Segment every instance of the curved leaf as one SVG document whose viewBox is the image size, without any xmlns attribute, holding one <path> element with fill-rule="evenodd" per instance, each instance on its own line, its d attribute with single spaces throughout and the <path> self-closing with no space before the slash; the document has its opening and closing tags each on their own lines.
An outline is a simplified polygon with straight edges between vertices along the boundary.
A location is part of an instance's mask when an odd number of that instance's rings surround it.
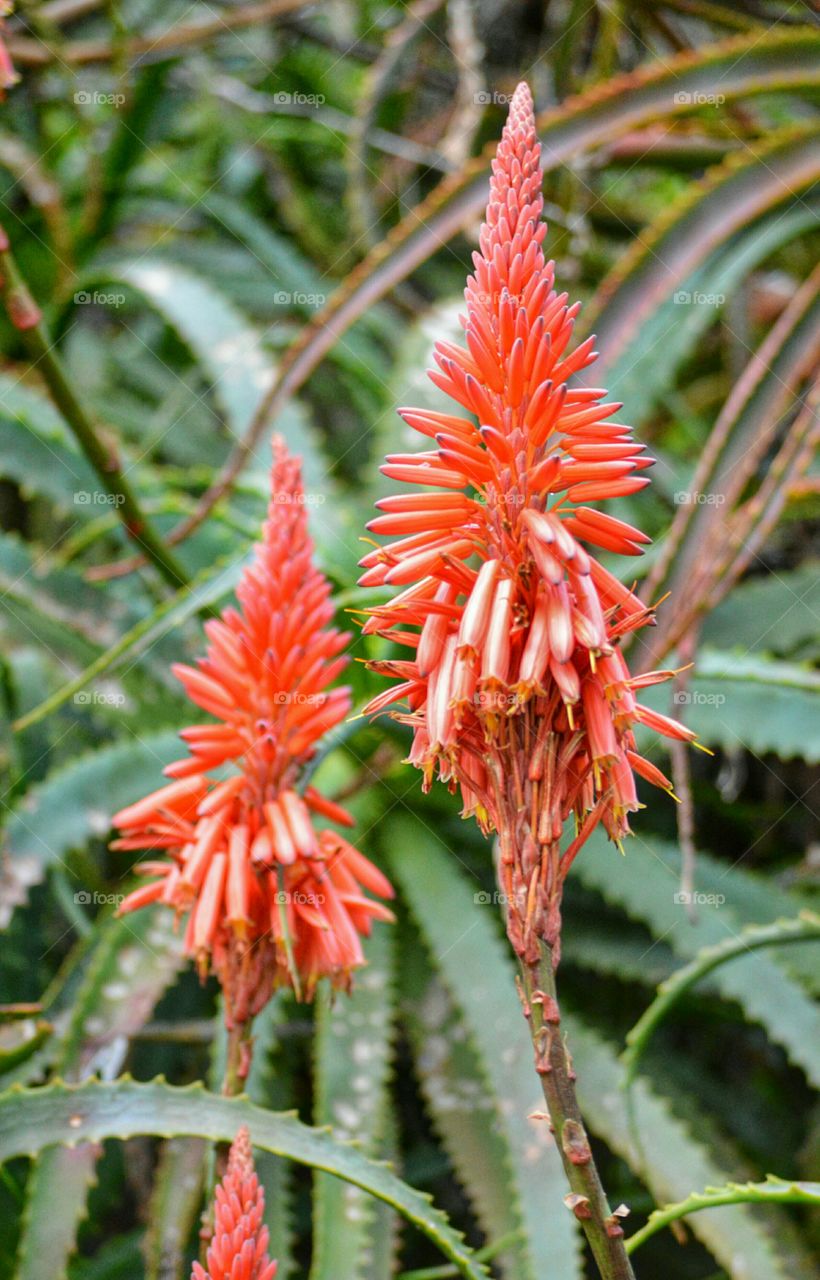
<svg viewBox="0 0 820 1280">
<path fill-rule="evenodd" d="M 601 354 L 596 366 L 596 378 L 603 373 L 610 388 L 633 409 L 633 394 L 638 394 L 645 372 L 658 358 L 657 347 L 685 321 L 686 313 L 694 308 L 715 316 L 715 303 L 707 300 L 720 295 L 715 284 L 697 301 L 699 293 L 672 299 L 709 255 L 764 214 L 791 202 L 799 202 L 804 192 L 820 177 L 820 166 L 817 129 L 775 137 L 758 148 L 745 148 L 741 157 L 733 155 L 699 184 L 695 184 L 640 237 L 599 289 L 596 304 L 585 313 L 584 326 L 595 331 Z M 662 318 L 654 315 L 662 303 L 673 302 Z"/>
<path fill-rule="evenodd" d="M 59 1082 L 37 1089 L 14 1088 L 0 1095 L 0 1163 L 17 1156 L 35 1157 L 44 1146 L 129 1138 L 141 1134 L 203 1137 L 213 1142 L 231 1142 L 240 1126 L 248 1126 L 254 1146 L 345 1179 L 392 1206 L 428 1237 L 468 1280 L 480 1280 L 488 1274 L 441 1212 L 433 1207 L 428 1198 L 401 1181 L 384 1165 L 368 1159 L 353 1146 L 336 1141 L 327 1131 L 309 1128 L 291 1114 L 267 1112 L 244 1099 L 210 1094 L 198 1083 L 184 1087 L 171 1086 L 161 1079 L 142 1084 L 125 1077 L 113 1083 L 90 1081 L 76 1086 Z"/>
<path fill-rule="evenodd" d="M 628 843 L 625 858 L 601 836 L 593 835 L 572 869 L 585 886 L 597 889 L 609 903 L 620 906 L 631 918 L 644 921 L 656 937 L 662 937 L 678 954 L 692 959 L 702 949 L 736 937 L 744 922 L 733 909 L 730 891 L 703 893 L 697 902 L 698 919 L 691 923 L 681 899 L 679 853 L 675 846 L 637 830 Z M 792 1061 L 801 1068 L 812 1083 L 820 1083 L 820 1060 L 815 1047 L 820 1044 L 820 1011 L 774 959 L 763 954 L 750 954 L 715 972 L 715 983 L 725 997 L 738 1001 L 747 1018 L 762 1025 L 771 1039 L 781 1045 Z M 700 1178 L 694 1185 L 703 1185 L 707 1179 Z"/>
<path fill-rule="evenodd" d="M 207 280 L 167 260 L 142 258 L 104 266 L 95 277 L 107 283 L 124 283 L 143 295 L 184 342 L 209 377 L 215 399 L 224 411 L 226 425 L 232 437 L 242 437 L 260 401 L 274 378 L 273 360 L 255 326 Z M 303 459 L 306 489 L 324 493 L 328 486 L 327 470 L 306 420 L 305 411 L 293 401 L 277 419 L 276 430 Z M 261 492 L 266 495 L 270 458 L 267 446 L 256 460 Z"/>
<path fill-rule="evenodd" d="M 723 964 L 758 948 L 820 939 L 820 916 L 805 911 L 797 919 L 780 921 L 772 925 L 747 927 L 735 938 L 729 938 L 718 944 L 702 949 L 691 963 L 677 970 L 659 986 L 657 996 L 627 1035 L 627 1048 L 622 1056 L 626 1069 L 625 1083 L 629 1085 L 634 1078 L 641 1058 L 653 1033 L 679 999 L 702 978 Z"/>
<path fill-rule="evenodd" d="M 652 1235 L 674 1222 L 703 1209 L 735 1204 L 799 1204 L 820 1207 L 820 1182 L 790 1182 L 768 1175 L 766 1181 L 761 1183 L 730 1183 L 723 1187 L 707 1187 L 704 1192 L 694 1192 L 685 1200 L 659 1208 L 652 1213 L 646 1225 L 626 1242 L 627 1252 L 631 1254 Z"/>
</svg>

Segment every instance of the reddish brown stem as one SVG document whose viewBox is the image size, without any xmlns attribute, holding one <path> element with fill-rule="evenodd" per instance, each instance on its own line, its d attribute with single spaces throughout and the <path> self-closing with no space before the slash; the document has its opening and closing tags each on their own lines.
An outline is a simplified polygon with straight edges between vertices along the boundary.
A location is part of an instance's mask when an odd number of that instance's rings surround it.
<svg viewBox="0 0 820 1280">
<path fill-rule="evenodd" d="M 571 1190 L 565 1202 L 581 1224 L 598 1268 L 602 1280 L 634 1280 L 634 1273 L 624 1245 L 623 1231 L 618 1217 L 610 1209 L 594 1159 L 575 1091 L 575 1077 L 569 1052 L 561 1031 L 561 1020 L 552 956 L 547 945 L 543 945 L 539 963 L 521 965 L 524 1006 L 533 1041 L 535 1060 L 556 1141 Z"/>
</svg>

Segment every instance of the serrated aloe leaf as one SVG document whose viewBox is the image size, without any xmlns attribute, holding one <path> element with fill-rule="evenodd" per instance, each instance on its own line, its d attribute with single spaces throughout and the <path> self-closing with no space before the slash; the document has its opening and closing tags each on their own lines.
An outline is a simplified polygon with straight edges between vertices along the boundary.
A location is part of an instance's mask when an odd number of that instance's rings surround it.
<svg viewBox="0 0 820 1280">
<path fill-rule="evenodd" d="M 125 1139 L 142 1134 L 203 1137 L 212 1142 L 231 1142 L 240 1126 L 248 1126 L 254 1146 L 340 1177 L 390 1204 L 429 1238 L 468 1280 L 482 1280 L 488 1274 L 440 1210 L 434 1207 L 429 1198 L 400 1180 L 387 1166 L 366 1158 L 356 1147 L 338 1142 L 328 1132 L 308 1127 L 291 1114 L 267 1112 L 245 1099 L 208 1094 L 200 1084 L 179 1088 L 160 1080 L 142 1084 L 125 1077 L 115 1082 L 88 1081 L 75 1086 L 59 1082 L 37 1089 L 14 1088 L 0 1095 L 0 1164 L 18 1155 L 36 1156 L 44 1146 L 96 1142 L 109 1138 Z"/>
<path fill-rule="evenodd" d="M 86 663 L 97 655 L 99 646 L 116 642 L 119 621 L 127 622 L 127 610 L 121 601 L 105 598 L 102 592 L 88 585 L 78 573 L 68 569 L 52 569 L 40 554 L 12 535 L 4 534 L 0 536 L 0 589 L 3 594 L 3 627 L 27 643 L 35 635 L 58 654 Z"/>
<path fill-rule="evenodd" d="M 143 258 L 135 261 L 123 261 L 101 267 L 98 278 L 108 283 L 123 283 L 140 293 L 177 333 L 211 377 L 214 395 L 224 411 L 231 431 L 241 435 L 272 377 L 271 361 L 262 348 L 259 334 L 251 322 L 211 282 L 167 260 Z"/>
<path fill-rule="evenodd" d="M 363 1262 L 363 1280 L 391 1280 L 397 1274 L 401 1234 L 402 1219 L 382 1202 L 376 1202 L 369 1234 L 369 1248 Z M 387 1108 L 385 1115 L 385 1132 L 380 1143 L 380 1156 L 393 1163 L 398 1159 L 400 1147 L 398 1129 L 393 1109 Z"/>
<path fill-rule="evenodd" d="M 747 749 L 760 756 L 772 752 L 785 760 L 800 757 L 813 764 L 820 760 L 820 678 L 812 671 L 785 663 L 747 659 L 711 652 L 700 655 L 685 692 L 677 694 L 687 726 L 695 731 L 704 743 L 730 750 Z M 645 703 L 664 713 L 669 711 L 669 692 L 660 685 L 646 691 Z"/>
<path fill-rule="evenodd" d="M 0 475 L 17 483 L 25 497 L 38 495 L 46 498 L 59 510 L 78 520 L 99 514 L 99 508 L 77 496 L 97 492 L 100 482 L 91 466 L 78 451 L 62 420 L 46 397 L 8 376 L 0 376 Z"/>
<path fill-rule="evenodd" d="M 543 1109 L 543 1098 L 533 1066 L 531 1049 L 515 987 L 512 965 L 498 932 L 492 895 L 483 894 L 455 870 L 456 855 L 449 852 L 418 819 L 391 817 L 383 823 L 384 840 L 393 876 L 400 887 L 428 949 L 433 966 L 440 975 L 467 1028 L 495 1115 L 495 1127 L 504 1139 L 507 1155 L 505 1170 L 516 1217 L 524 1233 L 519 1276 L 537 1278 L 542 1259 L 549 1257 L 557 1274 L 568 1277 L 580 1274 L 579 1240 L 575 1221 L 562 1202 L 567 1189 L 559 1155 L 545 1123 L 527 1119 L 530 1112 Z M 418 874 L 418 862 L 423 850 L 424 876 Z"/>
<path fill-rule="evenodd" d="M 705 619 L 701 633 L 703 642 L 721 650 L 738 649 L 744 653 L 764 651 L 787 656 L 808 643 L 815 642 L 817 634 L 817 619 L 820 614 L 820 562 L 810 560 L 796 569 L 773 573 L 750 579 L 733 589 L 731 597 L 720 604 Z"/>
<path fill-rule="evenodd" d="M 202 609 L 213 605 L 235 589 L 247 561 L 234 560 L 229 564 L 224 563 L 199 573 L 188 585 L 158 606 L 127 631 L 79 674 L 26 714 L 15 725 L 16 731 L 22 732 L 55 711 L 79 691 L 87 688 L 103 674 L 117 669 L 125 663 L 137 661 L 141 655 L 156 645 L 157 641 Z"/>
<path fill-rule="evenodd" d="M 160 907 L 121 917 L 109 918 L 99 925 L 81 985 L 72 1003 L 71 1014 L 64 1033 L 60 1037 L 52 1067 L 62 1075 L 79 1080 L 98 1073 L 105 1079 L 112 1079 L 121 1067 L 130 1037 L 149 1019 L 160 997 L 174 979 L 184 962 L 181 936 L 175 931 L 172 913 Z"/>
<path fill-rule="evenodd" d="M 178 334 L 211 379 L 213 394 L 223 409 L 232 435 L 240 438 L 248 428 L 260 400 L 274 378 L 273 360 L 254 324 L 208 280 L 167 260 L 145 258 L 108 265 L 100 271 L 106 282 L 121 282 L 140 292 Z M 292 451 L 303 457 L 306 492 L 321 482 L 327 487 L 327 469 L 301 407 L 294 401 L 277 421 L 277 431 L 283 435 Z M 260 480 L 266 482 L 270 464 L 267 443 L 258 459 Z"/>
<path fill-rule="evenodd" d="M 413 1047 L 416 1071 L 431 1119 L 488 1241 L 521 1233 L 520 1206 L 515 1203 L 507 1170 L 510 1160 L 503 1135 L 497 1129 L 497 1110 L 487 1088 L 475 1050 L 471 1046 L 469 1034 L 442 982 L 436 979 L 428 961 L 406 948 L 402 958 L 402 972 L 405 977 L 405 1004 L 409 1006 L 407 1025 Z M 522 1250 L 513 1247 L 495 1260 L 505 1278 L 512 1280 L 529 1262 Z"/>
<path fill-rule="evenodd" d="M 364 946 L 368 966 L 358 973 L 350 998 L 333 1000 L 326 990 L 317 1006 L 315 1053 L 315 1123 L 329 1126 L 340 1139 L 358 1141 L 367 1154 L 374 1154 L 384 1127 L 394 1011 L 392 966 L 394 939 L 388 929 L 376 929 Z M 313 1249 L 310 1280 L 333 1280 L 341 1274 L 352 1280 L 363 1280 L 370 1248 L 370 1232 L 373 1225 L 372 1200 L 353 1187 L 318 1173 L 314 1181 L 313 1214 Z"/>
<path fill-rule="evenodd" d="M 88 1191 L 97 1182 L 96 1167 L 102 1148 L 97 1142 L 71 1148 L 57 1147 L 46 1149 L 40 1156 L 29 1178 L 15 1280 L 65 1280 L 69 1260 L 75 1249 L 77 1230 L 86 1213 Z"/>
<path fill-rule="evenodd" d="M 626 844 L 626 857 L 596 833 L 576 861 L 573 872 L 585 886 L 597 889 L 609 904 L 618 906 L 632 918 L 643 921 L 657 937 L 663 937 L 678 955 L 693 959 L 701 949 L 736 937 L 745 922 L 734 910 L 729 890 L 701 894 L 697 922 L 691 923 L 680 897 L 680 860 L 677 848 L 653 836 L 643 834 L 639 828 Z M 820 1012 L 802 989 L 772 956 L 755 952 L 714 973 L 713 982 L 725 997 L 738 1001 L 746 1017 L 764 1027 L 769 1037 L 783 1048 L 793 1063 L 799 1066 L 813 1084 L 820 1082 L 820 1058 L 815 1047 L 820 1045 Z"/>
<path fill-rule="evenodd" d="M 126 284 L 143 295 L 185 343 L 211 383 L 213 395 L 223 409 L 232 439 L 241 440 L 247 433 L 261 400 L 275 379 L 274 361 L 254 324 L 208 280 L 169 261 L 143 258 L 102 266 L 95 279 Z M 332 473 L 332 463 L 323 455 L 320 442 L 308 419 L 307 409 L 293 397 L 278 409 L 274 428 L 286 441 L 291 451 L 301 457 L 306 500 L 311 504 L 311 533 L 330 562 L 352 566 L 355 548 L 351 549 L 352 538 L 346 534 L 343 506 Z M 245 482 L 255 487 L 266 502 L 269 490 L 270 452 L 268 431 L 244 465 Z M 347 519 L 346 523 L 358 528 L 357 522 Z"/>
<path fill-rule="evenodd" d="M 34 858 L 44 868 L 61 859 L 72 849 L 80 848 L 93 838 L 103 838 L 110 829 L 112 814 L 139 795 L 148 793 L 160 785 L 162 768 L 180 755 L 180 741 L 175 733 L 167 731 L 141 739 L 119 742 L 81 756 L 47 776 L 45 780 L 31 788 L 8 817 L 6 829 L 7 848 L 12 857 Z"/>
<path fill-rule="evenodd" d="M 184 1271 L 185 1249 L 196 1219 L 202 1196 L 204 1167 L 207 1144 L 200 1138 L 174 1138 L 164 1144 L 155 1175 L 147 1216 L 148 1225 L 143 1247 L 147 1280 L 189 1280 Z"/>
</svg>

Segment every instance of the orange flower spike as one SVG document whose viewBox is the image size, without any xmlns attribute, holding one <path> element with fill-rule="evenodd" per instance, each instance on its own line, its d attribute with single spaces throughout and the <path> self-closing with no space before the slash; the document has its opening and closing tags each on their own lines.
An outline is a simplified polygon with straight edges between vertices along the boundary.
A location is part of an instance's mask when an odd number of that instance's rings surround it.
<svg viewBox="0 0 820 1280">
<path fill-rule="evenodd" d="M 353 872 L 355 905 L 349 906 L 326 873 L 335 849 L 314 826 L 314 817 L 349 826 L 353 820 L 347 812 L 309 786 L 303 799 L 297 791 L 301 771 L 314 755 L 321 737 L 347 716 L 351 702 L 347 688 L 328 689 L 346 661 L 341 652 L 349 638 L 331 626 L 333 611 L 329 584 L 314 563 L 298 463 L 276 441 L 272 474 L 272 498 L 262 540 L 237 589 L 239 604 L 206 623 L 207 653 L 195 666 L 181 664 L 173 668 L 192 700 L 220 722 L 196 725 L 181 732 L 191 754 L 164 771 L 175 780 L 115 815 L 122 833 L 115 848 L 167 850 L 172 862 L 144 862 L 136 870 L 157 879 L 126 897 L 120 909 L 124 913 L 160 899 L 181 914 L 190 911 L 184 943 L 203 975 L 213 968 L 222 983 L 228 1027 L 245 1022 L 259 1011 L 279 983 L 310 993 L 323 976 L 339 987 L 348 987 L 351 973 L 363 960 L 358 934 L 370 926 L 357 903 L 368 883 L 390 887 L 361 854 Z M 307 876 L 315 886 L 318 908 L 299 912 L 288 900 Z M 279 894 L 285 891 L 287 931 L 282 931 Z M 208 774 L 217 768 L 234 770 L 217 782 Z M 333 934 L 331 941 L 316 942 L 315 932 Z M 287 872 L 287 884 L 280 890 L 278 874 Z"/>
<path fill-rule="evenodd" d="M 409 709 L 395 714 L 415 732 L 409 760 L 422 770 L 426 787 L 434 775 L 461 790 L 465 810 L 502 837 L 502 862 L 511 867 L 511 933 L 523 955 L 536 955 L 535 934 L 556 946 L 562 880 L 578 850 L 600 821 L 615 841 L 629 832 L 628 815 L 638 808 L 633 772 L 668 789 L 664 775 L 635 752 L 634 726 L 642 722 L 667 737 L 692 739 L 688 730 L 636 703 L 616 642 L 622 635 L 653 622 L 652 612 L 585 548 L 634 556 L 650 541 L 639 529 L 585 504 L 636 492 L 649 481 L 641 472 L 652 463 L 627 427 L 610 420 L 622 406 L 606 399 L 605 389 L 571 386 L 571 378 L 596 360 L 592 338 L 571 349 L 577 305 L 554 289 L 554 264 L 544 259 L 540 159 L 530 90 L 523 83 L 517 88 L 492 168 L 488 206 L 466 291 L 465 347 L 438 341 L 430 377 L 464 412 L 444 413 L 402 407 L 402 419 L 427 439 L 422 453 L 389 456 L 383 473 L 425 489 L 380 500 L 381 515 L 369 526 L 377 535 L 405 535 L 365 556 L 363 585 L 401 584 L 401 596 L 370 610 L 364 629 L 416 650 L 409 662 L 371 664 L 400 682 L 369 704 L 373 714 L 402 698 Z M 520 831 L 522 787 L 533 840 L 515 851 L 510 833 Z M 578 834 L 563 862 L 559 849 L 564 823 L 573 816 Z M 535 892 L 533 856 L 541 861 L 541 890 Z"/>
<path fill-rule="evenodd" d="M 278 1265 L 268 1258 L 269 1231 L 263 1223 L 265 1195 L 254 1168 L 249 1132 L 244 1126 L 239 1131 L 230 1150 L 226 1172 L 215 1193 L 213 1234 L 207 1252 L 206 1271 L 199 1262 L 194 1262 L 191 1280 L 274 1280 Z"/>
</svg>

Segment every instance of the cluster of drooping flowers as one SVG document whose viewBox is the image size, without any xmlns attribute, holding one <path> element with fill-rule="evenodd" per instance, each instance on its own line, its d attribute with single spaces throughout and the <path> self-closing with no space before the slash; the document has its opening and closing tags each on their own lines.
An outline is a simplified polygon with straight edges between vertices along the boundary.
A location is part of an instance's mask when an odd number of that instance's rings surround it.
<svg viewBox="0 0 820 1280">
<path fill-rule="evenodd" d="M 652 463 L 626 427 L 610 420 L 621 405 L 604 402 L 604 390 L 570 386 L 570 378 L 595 360 L 592 337 L 568 352 L 577 307 L 554 289 L 554 264 L 544 258 L 540 164 L 530 90 L 524 83 L 517 88 L 493 166 L 489 203 L 466 293 L 465 348 L 439 340 L 430 379 L 472 416 L 413 409 L 399 410 L 406 423 L 433 442 L 426 452 L 387 456 L 384 475 L 431 490 L 384 498 L 369 530 L 398 538 L 364 556 L 362 584 L 403 587 L 389 603 L 372 609 L 364 628 L 414 650 L 412 659 L 373 662 L 373 668 L 400 681 L 370 702 L 370 713 L 402 701 L 409 709 L 396 717 L 413 727 L 411 761 L 423 770 L 426 788 L 435 774 L 462 792 L 465 814 L 475 813 L 483 828 L 500 832 L 502 887 L 508 896 L 510 937 L 519 953 L 533 960 L 541 936 L 557 951 L 561 889 L 571 861 L 599 821 L 616 842 L 629 831 L 628 814 L 638 808 L 634 773 L 671 791 L 670 781 L 635 749 L 634 726 L 641 723 L 667 736 L 691 740 L 690 731 L 638 702 L 638 689 L 669 677 L 669 671 L 631 677 L 619 648 L 621 637 L 653 621 L 651 611 L 586 550 L 586 545 L 635 556 L 649 540 L 641 531 L 586 504 L 635 493 L 649 482 L 641 473 Z M 562 854 L 559 847 L 566 819 L 576 818 L 576 836 Z"/>
<path fill-rule="evenodd" d="M 249 1130 L 242 1126 L 230 1149 L 225 1175 L 215 1190 L 213 1233 L 206 1257 L 207 1271 L 198 1263 L 194 1261 L 191 1280 L 274 1280 L 278 1265 L 268 1258 L 269 1230 L 262 1222 L 265 1205 L 264 1192 L 254 1168 Z"/>
<path fill-rule="evenodd" d="M 172 782 L 114 815 L 122 834 L 112 847 L 168 852 L 170 860 L 143 861 L 135 870 L 155 878 L 126 897 L 121 913 L 158 901 L 189 914 L 184 944 L 204 974 L 212 966 L 223 985 L 227 1026 L 246 1022 L 265 1004 L 275 985 L 290 984 L 298 996 L 311 996 L 317 980 L 326 976 L 337 986 L 348 986 L 351 971 L 364 962 L 360 935 L 368 935 L 372 918 L 393 919 L 389 911 L 363 891 L 391 898 L 393 890 L 382 873 L 336 830 L 314 828 L 314 815 L 341 826 L 354 825 L 348 812 L 307 784 L 300 792 L 300 777 L 320 741 L 350 711 L 349 689 L 329 687 L 348 661 L 342 653 L 349 637 L 330 626 L 333 614 L 329 583 L 314 564 L 299 464 L 278 440 L 274 446 L 271 502 L 262 540 L 237 589 L 238 604 L 205 624 L 208 652 L 194 667 L 179 665 L 173 669 L 193 702 L 220 722 L 192 726 L 181 733 L 191 755 L 165 768 Z M 231 771 L 219 781 L 207 776 L 226 765 Z"/>
</svg>

